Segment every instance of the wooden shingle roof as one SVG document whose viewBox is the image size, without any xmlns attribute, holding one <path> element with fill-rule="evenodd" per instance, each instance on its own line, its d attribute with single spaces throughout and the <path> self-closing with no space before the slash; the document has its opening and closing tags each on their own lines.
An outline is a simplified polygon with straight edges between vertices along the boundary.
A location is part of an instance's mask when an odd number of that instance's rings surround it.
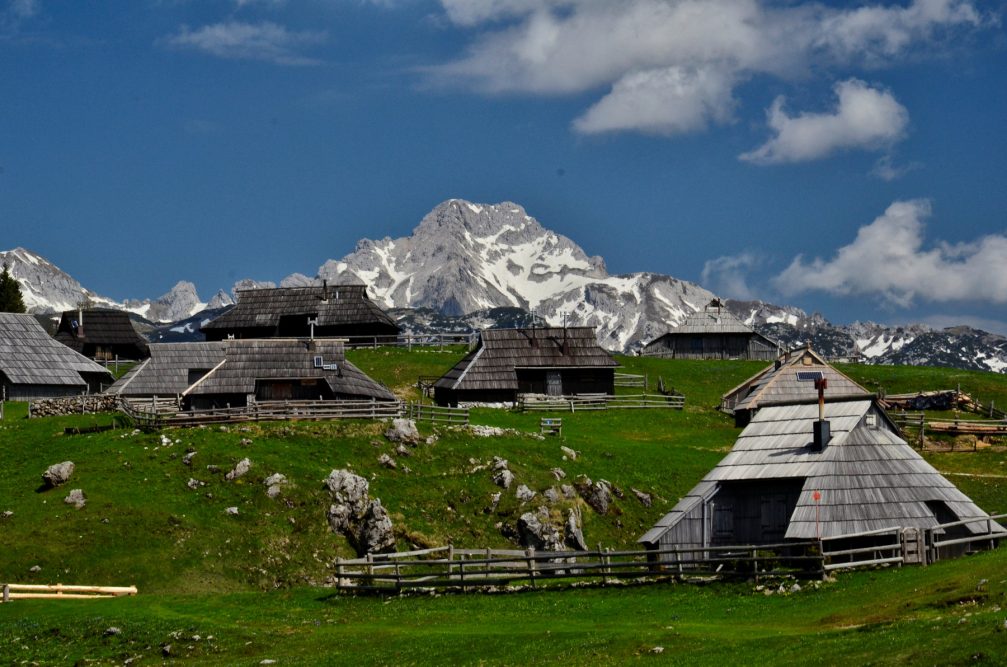
<svg viewBox="0 0 1007 667">
<path fill-rule="evenodd" d="M 318 327 L 366 323 L 381 323 L 397 328 L 394 320 L 369 299 L 364 285 L 328 285 L 284 288 L 260 288 L 237 291 L 237 303 L 233 308 L 219 317 L 202 326 L 203 330 L 231 330 L 278 326 L 281 317 L 299 315 L 317 315 Z"/>
<path fill-rule="evenodd" d="M 82 314 L 78 310 L 63 311 L 55 338 L 64 344 L 80 351 L 85 342 L 101 345 L 133 345 L 142 350 L 149 344 L 137 332 L 125 311 L 101 308 L 84 310 Z M 78 324 L 83 314 L 83 332 Z"/>
<path fill-rule="evenodd" d="M 151 357 L 135 366 L 108 389 L 106 393 L 120 394 L 124 396 L 174 396 L 183 393 L 189 386 L 190 371 L 208 371 L 223 362 L 226 342 L 212 342 L 156 343 L 149 346 Z"/>
<path fill-rule="evenodd" d="M 458 390 L 518 390 L 516 368 L 566 369 L 573 368 L 612 368 L 618 366 L 617 362 L 598 345 L 593 327 L 553 327 L 526 329 L 489 329 L 482 331 L 479 346 L 436 382 L 435 387 Z"/>
<path fill-rule="evenodd" d="M 106 375 L 111 381 L 111 375 L 108 370 L 52 338 L 32 315 L 13 313 L 0 313 L 0 370 L 11 384 L 36 385 L 57 385 L 87 387 L 80 373 L 92 373 Z"/>
<path fill-rule="evenodd" d="M 327 382 L 333 393 L 369 397 L 381 400 L 397 400 L 394 394 L 373 380 L 344 358 L 343 341 L 336 339 L 244 339 L 223 341 L 225 348 L 223 361 L 203 378 L 182 392 L 187 395 L 255 394 L 257 380 L 294 380 L 317 379 Z"/>
<path fill-rule="evenodd" d="M 713 497 L 719 485 L 736 481 L 800 479 L 805 480 L 785 535 L 786 539 L 812 539 L 819 533 L 824 537 L 898 527 L 932 528 L 937 525 L 934 512 L 926 503 L 941 502 L 960 519 L 987 518 L 986 514 L 887 426 L 883 411 L 870 399 L 831 402 L 825 404 L 825 417 L 830 423 L 832 438 L 821 452 L 811 448 L 813 422 L 818 419 L 818 404 L 779 405 L 762 408 L 738 438 L 730 453 L 685 497 L 639 541 L 654 543 L 698 503 Z M 971 525 L 973 531 L 986 530 L 984 526 Z M 817 503 L 812 496 L 817 490 L 821 497 Z M 867 415 L 871 414 L 877 425 L 871 425 Z"/>
<path fill-rule="evenodd" d="M 811 376 L 817 373 L 827 380 L 826 399 L 855 396 L 871 396 L 870 392 L 830 365 L 814 350 L 808 348 L 792 354 L 791 358 L 781 362 L 780 367 L 770 366 L 726 394 L 724 400 L 735 394 L 740 395 L 734 410 L 753 410 L 762 405 L 809 400 L 817 400 L 817 390 Z"/>
<path fill-rule="evenodd" d="M 745 324 L 718 301 L 714 300 L 706 307 L 689 315 L 679 326 L 674 328 L 670 333 L 675 334 L 715 334 L 740 333 L 755 334 L 754 330 Z"/>
</svg>

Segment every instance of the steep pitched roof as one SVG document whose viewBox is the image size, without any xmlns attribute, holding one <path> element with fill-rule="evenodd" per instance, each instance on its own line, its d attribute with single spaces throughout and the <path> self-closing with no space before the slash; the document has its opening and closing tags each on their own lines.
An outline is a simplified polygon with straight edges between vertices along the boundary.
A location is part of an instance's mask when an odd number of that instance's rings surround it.
<svg viewBox="0 0 1007 667">
<path fill-rule="evenodd" d="M 785 535 L 786 539 L 808 539 L 820 534 L 825 537 L 896 527 L 932 528 L 938 523 L 928 503 L 942 503 L 960 519 L 984 518 L 988 516 L 891 430 L 880 424 L 885 414 L 870 399 L 832 402 L 825 404 L 825 418 L 830 422 L 832 438 L 821 452 L 811 449 L 812 423 L 819 418 L 817 404 L 780 405 L 762 408 L 738 438 L 730 453 L 658 523 L 639 540 L 654 543 L 700 502 L 711 499 L 723 483 L 752 480 L 804 479 L 803 486 Z M 872 413 L 879 426 L 870 426 L 867 415 Z M 984 532 L 985 526 L 972 525 L 969 530 Z M 817 491 L 822 496 L 817 503 L 812 496 Z"/>
<path fill-rule="evenodd" d="M 255 394 L 257 380 L 293 380 L 318 379 L 326 382 L 333 393 L 372 397 L 381 400 L 397 400 L 393 393 L 373 380 L 345 359 L 342 341 L 337 339 L 317 339 L 313 340 L 272 338 L 274 339 L 245 339 L 222 341 L 226 344 L 223 359 L 214 369 L 183 392 L 188 395 L 241 394 Z"/>
<path fill-rule="evenodd" d="M 458 390 L 507 389 L 518 390 L 517 368 L 613 368 L 619 364 L 597 343 L 593 327 L 553 327 L 527 329 L 489 329 L 482 331 L 480 345 L 435 383 L 435 387 Z"/>
<path fill-rule="evenodd" d="M 364 285 L 329 285 L 285 288 L 263 288 L 239 290 L 237 304 L 230 310 L 219 317 L 202 326 L 202 330 L 224 330 L 267 327 L 277 327 L 281 317 L 287 316 L 317 314 L 317 326 L 321 327 L 365 323 L 378 323 L 398 328 L 393 319 L 369 299 Z"/>
<path fill-rule="evenodd" d="M 695 312 L 688 316 L 679 326 L 674 328 L 670 333 L 675 334 L 711 334 L 744 333 L 755 334 L 754 330 L 745 324 L 716 299 L 703 309 Z"/>
<path fill-rule="evenodd" d="M 111 375 L 108 370 L 52 338 L 32 315 L 13 313 L 0 313 L 0 370 L 12 384 L 41 385 L 88 386 L 80 373 L 92 373 L 106 375 L 111 381 Z"/>
<path fill-rule="evenodd" d="M 63 311 L 55 338 L 64 344 L 80 351 L 86 342 L 102 345 L 132 345 L 144 351 L 148 344 L 136 331 L 125 311 L 101 308 L 102 309 L 85 309 L 81 314 L 78 310 Z M 79 322 L 82 313 L 84 323 L 82 331 Z"/>
<path fill-rule="evenodd" d="M 151 357 L 135 366 L 108 389 L 106 393 L 120 394 L 124 396 L 173 396 L 183 393 L 190 385 L 190 371 L 208 371 L 223 362 L 226 342 L 212 342 L 156 343 L 149 346 Z"/>
<path fill-rule="evenodd" d="M 854 396 L 871 396 L 870 392 L 830 365 L 817 353 L 809 347 L 793 354 L 777 368 L 775 363 L 724 395 L 725 402 L 732 396 L 738 397 L 734 410 L 751 410 L 767 404 L 817 399 L 817 390 L 811 376 L 818 374 L 828 382 L 825 391 L 826 399 Z"/>
</svg>

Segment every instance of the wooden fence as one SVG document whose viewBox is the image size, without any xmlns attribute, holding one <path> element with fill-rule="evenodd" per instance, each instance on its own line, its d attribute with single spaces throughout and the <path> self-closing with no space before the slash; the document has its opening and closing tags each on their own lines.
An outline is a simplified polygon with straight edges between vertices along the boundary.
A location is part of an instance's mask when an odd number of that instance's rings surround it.
<svg viewBox="0 0 1007 667">
<path fill-rule="evenodd" d="M 462 345 L 471 350 L 479 340 L 479 332 L 470 332 L 466 333 L 400 334 L 396 336 L 343 336 L 345 348 L 403 347 L 410 350 L 414 347 L 434 347 L 441 348 Z"/>
<path fill-rule="evenodd" d="M 518 400 L 518 408 L 523 411 L 560 411 L 564 412 L 591 411 L 615 409 L 639 409 L 643 408 L 684 409 L 685 397 L 681 395 L 666 396 L 657 394 L 619 395 L 593 394 L 557 397 L 536 395 L 521 395 Z"/>
<path fill-rule="evenodd" d="M 2 584 L 2 603 L 20 599 L 84 599 L 101 598 L 137 595 L 137 590 L 136 586 L 122 587 L 100 586 L 65 585 L 57 582 L 57 584 Z"/>
<path fill-rule="evenodd" d="M 952 419 L 927 419 L 924 413 L 903 413 L 890 413 L 893 421 L 898 425 L 907 441 L 914 442 L 920 447 L 924 445 L 926 433 L 953 435 L 973 435 L 978 437 L 991 436 L 1007 436 L 1007 420 L 974 420 Z"/>
<path fill-rule="evenodd" d="M 648 384 L 648 379 L 646 375 L 631 374 L 625 373 L 620 373 L 616 372 L 614 375 L 614 386 L 619 387 L 635 387 L 640 388 L 646 391 Z"/>
<path fill-rule="evenodd" d="M 1007 518 L 1007 513 L 986 518 L 947 523 L 924 531 L 896 527 L 817 539 L 774 544 L 692 547 L 623 551 L 599 548 L 586 551 L 554 551 L 483 549 L 462 549 L 451 546 L 385 554 L 368 554 L 365 558 L 336 560 L 337 590 L 359 592 L 399 592 L 412 588 L 450 588 L 463 590 L 525 582 L 533 586 L 554 583 L 635 579 L 659 580 L 665 577 L 734 577 L 755 578 L 786 575 L 821 578 L 836 570 L 886 565 L 927 564 L 976 548 L 992 548 L 1007 535 L 995 522 Z M 966 537 L 944 538 L 952 528 L 980 523 L 980 530 Z"/>
<path fill-rule="evenodd" d="M 636 550 L 620 551 L 600 548 L 589 551 L 555 551 L 439 548 L 388 554 L 369 554 L 364 558 L 348 560 L 338 559 L 335 564 L 339 590 L 359 592 L 395 592 L 411 588 L 455 588 L 463 591 L 473 587 L 502 586 L 523 582 L 534 586 L 555 582 L 624 580 L 670 576 L 703 576 L 735 574 L 746 578 L 788 574 L 800 574 L 813 577 L 821 576 L 822 557 L 814 552 L 818 542 L 810 541 L 783 545 L 763 545 L 756 547 L 719 547 L 655 550 Z M 774 552 L 775 548 L 786 549 L 793 555 L 783 556 Z"/>
<path fill-rule="evenodd" d="M 409 402 L 402 413 L 407 417 L 416 421 L 426 421 L 438 423 L 469 425 L 470 421 L 468 408 L 454 408 L 437 406 L 413 402 Z"/>
<path fill-rule="evenodd" d="M 378 401 L 374 400 L 348 401 L 269 401 L 259 402 L 243 407 L 185 411 L 159 412 L 124 400 L 120 402 L 120 410 L 130 418 L 138 428 L 155 429 L 172 426 L 193 426 L 255 421 L 291 420 L 380 419 L 399 417 L 402 413 L 402 404 L 397 401 Z"/>
</svg>

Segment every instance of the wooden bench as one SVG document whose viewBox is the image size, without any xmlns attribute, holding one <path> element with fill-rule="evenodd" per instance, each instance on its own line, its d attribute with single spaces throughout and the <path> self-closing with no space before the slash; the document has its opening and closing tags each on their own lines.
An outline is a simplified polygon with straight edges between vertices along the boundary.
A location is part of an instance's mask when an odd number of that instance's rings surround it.
<svg viewBox="0 0 1007 667">
<path fill-rule="evenodd" d="M 562 418 L 540 418 L 540 433 L 544 435 L 551 435 L 562 436 Z"/>
</svg>

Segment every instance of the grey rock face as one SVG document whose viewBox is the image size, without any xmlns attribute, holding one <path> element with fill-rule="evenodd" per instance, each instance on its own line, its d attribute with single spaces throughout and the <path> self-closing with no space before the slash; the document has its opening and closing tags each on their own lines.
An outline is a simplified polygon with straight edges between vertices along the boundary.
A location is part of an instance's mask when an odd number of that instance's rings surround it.
<svg viewBox="0 0 1007 667">
<path fill-rule="evenodd" d="M 179 281 L 170 291 L 150 303 L 147 313 L 147 318 L 156 322 L 172 322 L 186 318 L 203 308 L 194 284 L 187 281 Z"/>
<path fill-rule="evenodd" d="M 607 514 L 611 500 L 611 486 L 604 479 L 594 483 L 589 477 L 581 476 L 577 481 L 575 485 L 576 490 L 584 500 L 593 510 L 599 514 Z"/>
<path fill-rule="evenodd" d="M 409 419 L 401 418 L 394 418 L 390 427 L 385 433 L 385 436 L 389 441 L 410 444 L 417 444 L 420 440 L 420 435 L 414 421 Z"/>
<path fill-rule="evenodd" d="M 537 494 L 536 492 L 532 490 L 526 485 L 522 484 L 516 490 L 516 496 L 519 501 L 523 503 L 531 501 Z"/>
<path fill-rule="evenodd" d="M 333 470 L 325 481 L 325 485 L 329 491 L 334 503 L 346 506 L 351 514 L 361 514 L 367 506 L 369 484 L 365 478 L 345 470 Z"/>
<path fill-rule="evenodd" d="M 395 550 L 395 539 L 391 519 L 379 499 L 370 502 L 361 520 L 358 537 L 358 551 L 364 553 L 383 553 Z"/>
<path fill-rule="evenodd" d="M 75 464 L 71 461 L 65 461 L 60 463 L 49 466 L 42 475 L 43 482 L 50 488 L 57 487 L 67 482 L 72 475 L 75 469 Z"/>
<path fill-rule="evenodd" d="M 588 546 L 584 537 L 582 529 L 582 518 L 579 508 L 569 508 L 565 524 L 564 544 L 568 547 L 575 550 L 584 551 L 588 550 Z"/>
<path fill-rule="evenodd" d="M 651 494 L 641 491 L 630 486 L 630 491 L 634 494 L 641 503 L 643 505 L 648 508 L 652 506 L 652 498 Z"/>
<path fill-rule="evenodd" d="M 559 529 L 547 520 L 547 513 L 544 518 L 538 513 L 526 512 L 519 517 L 517 524 L 519 539 L 522 546 L 534 548 L 538 550 L 558 551 L 563 549 L 563 538 Z"/>
</svg>

